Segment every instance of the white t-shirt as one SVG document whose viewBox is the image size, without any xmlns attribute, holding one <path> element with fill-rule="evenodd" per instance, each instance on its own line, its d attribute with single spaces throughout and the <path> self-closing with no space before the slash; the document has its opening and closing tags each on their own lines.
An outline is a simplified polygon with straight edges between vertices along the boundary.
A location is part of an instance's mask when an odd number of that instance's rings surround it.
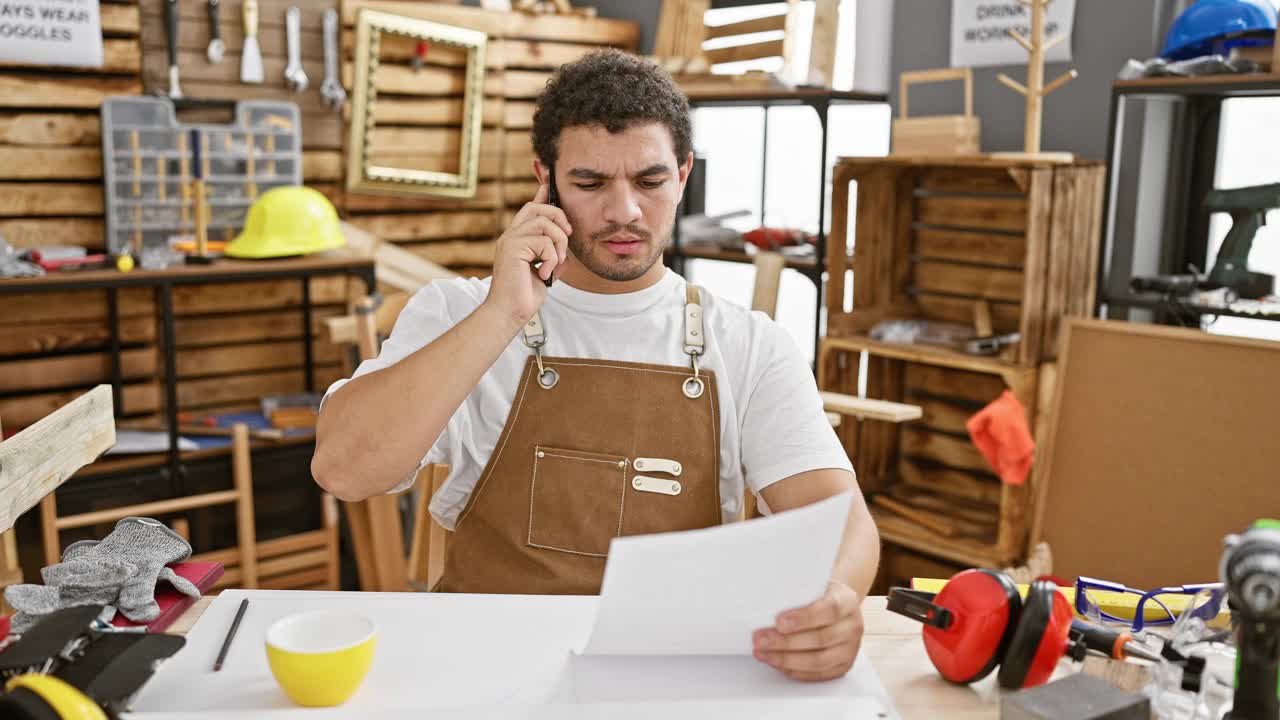
<svg viewBox="0 0 1280 720">
<path fill-rule="evenodd" d="M 714 297 L 702 291 L 706 347 L 699 366 L 716 373 L 721 418 L 720 498 L 725 523 L 739 517 L 744 483 L 756 493 L 772 483 L 798 473 L 824 468 L 853 468 L 827 419 L 812 371 L 788 333 L 766 316 Z M 657 284 L 637 292 L 621 294 L 591 294 L 558 281 L 540 311 L 547 337 L 544 355 L 687 366 L 690 358 L 683 351 L 686 281 L 670 269 Z M 517 335 L 455 412 L 441 436 L 426 451 L 421 464 L 446 463 L 451 467 L 448 479 L 430 503 L 430 511 L 442 526 L 452 529 L 490 457 L 507 420 L 526 360 L 532 352 Z M 428 344 L 473 312 L 485 298 L 492 278 L 433 281 L 416 293 L 403 310 L 378 357 L 361 363 L 353 377 L 384 369 Z M 412 484 L 415 471 L 394 491 L 402 491 Z M 326 397 L 348 381 L 340 380 L 329 388 Z"/>
</svg>

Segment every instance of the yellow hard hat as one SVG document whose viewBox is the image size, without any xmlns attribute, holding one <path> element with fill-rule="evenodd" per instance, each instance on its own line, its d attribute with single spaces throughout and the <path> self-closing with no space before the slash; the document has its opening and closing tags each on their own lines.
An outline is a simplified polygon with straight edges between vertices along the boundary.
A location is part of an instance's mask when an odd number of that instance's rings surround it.
<svg viewBox="0 0 1280 720">
<path fill-rule="evenodd" d="M 283 186 L 274 188 L 261 195 L 251 206 L 243 231 L 224 249 L 227 256 L 242 258 L 268 258 L 303 255 L 339 247 L 345 244 L 336 209 L 324 195 L 314 189 L 302 186 Z"/>
<path fill-rule="evenodd" d="M 62 720 L 106 720 L 106 714 L 100 707 L 75 687 L 55 676 L 33 673 L 15 676 L 6 683 L 5 690 L 11 693 L 20 688 L 24 688 L 37 696 Z"/>
</svg>

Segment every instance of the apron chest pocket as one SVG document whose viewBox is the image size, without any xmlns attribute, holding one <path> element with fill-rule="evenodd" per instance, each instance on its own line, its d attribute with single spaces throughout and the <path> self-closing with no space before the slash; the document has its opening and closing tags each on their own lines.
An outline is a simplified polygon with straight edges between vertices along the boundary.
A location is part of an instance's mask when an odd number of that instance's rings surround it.
<svg viewBox="0 0 1280 720">
<path fill-rule="evenodd" d="M 612 537 L 620 536 L 629 462 L 625 456 L 592 453 L 541 446 L 536 446 L 530 494 L 530 510 L 528 540 L 529 546 L 583 555 L 606 557 Z"/>
</svg>

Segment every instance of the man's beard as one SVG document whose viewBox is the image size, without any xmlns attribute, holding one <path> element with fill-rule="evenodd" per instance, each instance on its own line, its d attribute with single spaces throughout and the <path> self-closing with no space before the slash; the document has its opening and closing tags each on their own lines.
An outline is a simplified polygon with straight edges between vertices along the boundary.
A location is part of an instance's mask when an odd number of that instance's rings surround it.
<svg viewBox="0 0 1280 720">
<path fill-rule="evenodd" d="M 584 240 L 576 233 L 569 237 L 569 249 L 586 268 L 598 276 L 608 280 L 621 282 L 634 280 L 642 276 L 661 260 L 664 251 L 671 239 L 671 227 L 667 230 L 659 241 L 654 242 L 653 234 L 633 224 L 625 225 L 611 224 L 591 234 L 589 240 Z M 616 255 L 604 244 L 607 239 L 624 231 L 640 240 L 646 252 L 633 255 Z"/>
</svg>

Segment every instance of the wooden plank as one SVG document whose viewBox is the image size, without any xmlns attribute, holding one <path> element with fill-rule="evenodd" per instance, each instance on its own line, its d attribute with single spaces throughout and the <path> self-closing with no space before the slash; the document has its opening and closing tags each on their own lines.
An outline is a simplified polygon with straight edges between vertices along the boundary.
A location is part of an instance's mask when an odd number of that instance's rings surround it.
<svg viewBox="0 0 1280 720">
<path fill-rule="evenodd" d="M 920 393 L 936 397 L 970 401 L 980 407 L 997 398 L 1005 389 L 1005 383 L 997 376 L 938 367 L 916 363 L 909 363 L 905 371 L 905 384 L 909 396 Z"/>
<path fill-rule="evenodd" d="M 313 567 L 316 557 L 323 556 L 327 557 L 327 551 L 321 550 L 310 554 L 301 559 L 296 560 L 290 559 L 294 563 L 307 563 L 302 567 L 312 567 L 309 569 L 268 576 L 264 571 L 268 564 L 264 563 L 259 568 L 259 588 L 271 590 L 296 590 L 319 589 L 311 587 L 328 582 L 328 570 L 327 565 Z M 279 568 L 278 564 L 271 569 Z"/>
<path fill-rule="evenodd" d="M 926 261 L 915 264 L 914 287 L 922 292 L 934 292 L 1015 302 L 1023 300 L 1024 284 L 1022 271 Z"/>
<path fill-rule="evenodd" d="M 137 35 L 140 30 L 140 15 L 138 6 L 134 4 L 121 4 L 99 3 L 101 28 L 104 34 Z"/>
<path fill-rule="evenodd" d="M 344 0 L 341 4 L 341 20 L 344 27 L 355 26 L 358 11 L 363 8 L 477 30 L 492 36 L 502 36 L 507 26 L 505 13 L 449 4 L 410 2 L 406 0 Z"/>
<path fill-rule="evenodd" d="M 944 230 L 929 228 L 918 228 L 915 233 L 915 253 L 919 258 L 945 260 L 1021 268 L 1025 259 L 1026 241 L 1024 236 L 955 230 Z"/>
<path fill-rule="evenodd" d="M 379 98 L 373 107 L 373 116 L 376 125 L 394 124 L 431 125 L 443 125 L 460 126 L 464 118 L 464 107 L 462 98 L 447 97 L 423 99 L 415 99 L 400 97 Z M 484 126 L 503 126 L 503 111 L 504 101 L 500 98 L 485 98 L 482 111 Z M 382 131 L 375 129 L 375 134 Z"/>
<path fill-rule="evenodd" d="M 705 27 L 705 39 L 709 40 L 740 35 L 768 32 L 781 32 L 785 30 L 786 12 L 779 14 L 742 21 Z"/>
<path fill-rule="evenodd" d="M 967 472 L 920 464 L 908 458 L 903 458 L 898 467 L 899 476 L 902 482 L 908 486 L 921 488 L 952 497 L 992 505 L 998 505 L 1001 497 L 1001 484 L 997 478 L 985 475 L 977 475 Z"/>
<path fill-rule="evenodd" d="M 276 577 L 302 569 L 320 567 L 320 581 L 325 578 L 325 567 L 328 561 L 328 551 L 322 548 L 313 550 L 284 555 L 258 564 L 258 574 L 260 579 Z M 306 584 L 319 581 L 315 579 L 309 579 L 300 584 Z M 267 587 L 264 582 L 261 587 Z"/>
<path fill-rule="evenodd" d="M 0 179 L 10 180 L 15 179 L 27 180 L 44 179 L 99 179 L 102 175 L 102 161 L 100 149 L 95 147 L 0 147 Z"/>
<path fill-rule="evenodd" d="M 34 219 L 25 218 L 21 219 L 0 220 L 0 234 L 14 247 L 22 249 L 49 246 L 81 247 L 93 250 L 102 250 L 106 248 L 105 227 L 103 218 L 76 218 Z"/>
<path fill-rule="evenodd" d="M 298 310 L 246 313 L 238 313 L 231 315 L 196 317 L 176 317 L 174 321 L 174 343 L 178 350 L 236 343 L 263 342 L 282 340 L 300 340 L 303 335 L 302 313 Z M 344 314 L 345 308 L 341 306 L 312 306 L 312 337 L 321 338 L 325 319 Z"/>
<path fill-rule="evenodd" d="M 111 387 L 101 384 L 87 393 L 76 393 L 73 398 L 26 429 L 0 444 L 0 533 L 12 528 L 18 517 L 37 504 L 81 468 L 95 459 L 115 443 L 115 435 Z M 4 414 L 11 427 L 27 424 L 11 418 L 7 410 Z"/>
<path fill-rule="evenodd" d="M 520 207 L 533 200 L 541 184 L 536 180 L 508 180 L 503 183 L 503 196 L 504 204 L 509 207 Z"/>
<path fill-rule="evenodd" d="M 11 397 L 0 400 L 0 417 L 5 418 L 6 427 L 22 427 L 32 424 L 70 402 L 82 394 L 83 390 L 68 391 Z M 138 415 L 158 412 L 162 405 L 162 396 L 160 386 L 155 382 L 126 384 L 122 386 L 121 406 L 118 410 L 121 415 Z"/>
<path fill-rule="evenodd" d="M 492 266 L 496 248 L 496 241 L 448 241 L 401 245 L 402 248 L 418 256 L 444 266 L 456 266 L 461 265 L 477 267 Z"/>
<path fill-rule="evenodd" d="M 976 472 L 990 472 L 990 466 L 968 438 L 958 438 L 953 436 L 920 429 L 913 426 L 903 427 L 901 434 L 902 452 L 906 455 L 939 463 L 951 468 L 968 470 Z"/>
<path fill-rule="evenodd" d="M 808 72 L 805 79 L 807 83 L 831 87 L 834 81 L 834 77 L 839 20 L 839 0 L 815 0 L 810 42 Z"/>
<path fill-rule="evenodd" d="M 535 99 L 542 93 L 552 73 L 522 70 L 508 70 L 503 73 L 503 94 L 505 98 L 528 99 Z"/>
<path fill-rule="evenodd" d="M 1038 364 L 1047 319 L 1045 306 L 1046 288 L 1050 258 L 1051 216 L 1053 201 L 1053 168 L 1031 170 L 1030 185 L 1027 197 L 1030 209 L 1026 235 L 1028 244 L 1025 271 L 1025 283 L 1021 295 L 1022 312 L 1021 339 L 1018 348 L 1017 361 L 1024 365 Z"/>
<path fill-rule="evenodd" d="M 0 362 L 0 392 L 18 392 L 60 387 L 82 386 L 111 381 L 112 364 L 109 352 L 91 354 L 40 358 Z M 123 350 L 120 355 L 122 377 L 126 379 L 139 379 L 155 375 L 158 365 L 157 350 L 153 347 Z"/>
<path fill-rule="evenodd" d="M 361 7 L 478 30 L 493 36 L 607 45 L 630 49 L 636 48 L 639 37 L 639 25 L 631 21 L 601 18 L 587 18 L 575 15 L 542 14 L 532 15 L 522 13 L 492 11 L 455 5 L 411 2 L 391 0 L 348 0 L 342 3 L 341 14 L 344 26 L 354 26 L 357 12 Z"/>
<path fill-rule="evenodd" d="M 101 144 L 98 116 L 67 113 L 0 113 L 0 144 L 57 147 L 79 145 L 97 147 Z"/>
<path fill-rule="evenodd" d="M 195 285 L 180 285 L 173 288 L 173 307 L 176 314 L 189 314 L 236 311 L 300 306 L 302 301 L 301 280 L 261 280 L 257 281 L 223 282 Z M 316 304 L 328 304 L 345 302 L 347 278 L 340 276 L 319 276 L 311 278 L 311 303 Z"/>
<path fill-rule="evenodd" d="M 781 57 L 783 53 L 783 40 L 770 40 L 767 41 L 710 49 L 704 51 L 708 61 L 713 64 L 747 61 L 773 57 Z"/>
<path fill-rule="evenodd" d="M 507 39 L 496 42 L 492 53 L 499 58 L 502 66 L 509 69 L 555 69 L 563 64 L 573 62 L 580 59 L 590 52 L 596 50 L 598 46 L 586 44 L 514 39 Z"/>
<path fill-rule="evenodd" d="M 343 162 L 342 153 L 330 151 L 320 151 L 304 150 L 302 167 L 303 177 L 307 183 L 320 180 L 341 181 L 343 172 Z"/>
<path fill-rule="evenodd" d="M 13 294 L 4 296 L 4 314 L 0 316 L 0 328 L 6 333 L 11 325 L 37 325 L 41 323 L 61 321 L 104 321 L 107 317 L 107 296 L 105 290 L 77 290 L 67 291 Z M 155 317 L 156 310 L 152 291 L 148 288 L 123 288 L 118 291 L 118 313 L 121 318 L 140 316 Z"/>
<path fill-rule="evenodd" d="M 918 419 L 922 416 L 920 407 L 906 403 L 877 399 L 861 398 L 847 394 L 828 391 L 819 391 L 826 411 L 861 419 L 876 420 L 892 423 L 900 423 Z"/>
<path fill-rule="evenodd" d="M 495 213 L 485 211 L 475 212 L 460 211 L 419 214 L 357 216 L 350 218 L 349 223 L 385 240 L 402 241 L 451 238 L 472 236 L 497 237 L 503 230 Z"/>
<path fill-rule="evenodd" d="M 304 344 L 295 340 L 179 350 L 176 354 L 178 376 L 183 379 L 202 376 L 223 375 L 268 370 L 301 368 L 305 366 Z M 341 349 L 331 343 L 313 340 L 313 362 L 320 364 L 335 364 L 341 361 Z"/>
<path fill-rule="evenodd" d="M 503 103 L 503 125 L 507 130 L 532 128 L 535 103 L 515 100 L 508 100 Z M 508 132 L 508 136 L 513 134 Z"/>
<path fill-rule="evenodd" d="M 918 293 L 913 297 L 923 319 L 941 320 L 971 325 L 974 320 L 974 300 L 924 293 Z M 990 302 L 990 307 L 994 330 L 998 333 L 1008 333 L 1018 331 L 1021 319 L 1021 305 L 1003 302 Z"/>
<path fill-rule="evenodd" d="M 931 195 L 917 198 L 917 220 L 922 223 L 945 227 L 1001 230 L 1022 232 L 1027 229 L 1028 220 L 1029 200 L 1019 197 L 976 197 Z"/>
<path fill-rule="evenodd" d="M 248 375 L 181 381 L 177 383 L 178 403 L 184 408 L 194 408 L 207 405 L 241 402 L 257 402 L 263 395 L 285 392 L 301 392 L 306 388 L 303 370 L 288 370 L 256 373 Z"/>
<path fill-rule="evenodd" d="M 0 217 L 13 217 L 37 215 L 91 216 L 103 214 L 103 186 L 98 184 L 64 183 L 10 183 L 0 182 Z"/>
<path fill-rule="evenodd" d="M 106 347 L 110 341 L 110 333 L 106 323 L 99 321 L 65 321 L 10 325 L 0 325 L 0 356 L 17 354 L 36 353 Z M 122 344 L 132 344 L 155 341 L 156 325 L 154 318 L 134 317 L 119 319 L 119 336 Z"/>
<path fill-rule="evenodd" d="M 966 423 L 978 409 L 967 404 L 958 404 L 935 398 L 924 398 L 915 402 L 921 409 L 923 413 L 919 424 L 931 430 L 948 432 L 958 434 L 967 434 Z"/>
<path fill-rule="evenodd" d="M 98 109 L 105 98 L 114 95 L 137 95 L 142 93 L 142 83 L 135 77 L 121 77 L 70 75 L 60 76 L 45 74 L 6 73 L 0 75 L 0 97 L 4 98 L 6 107 L 69 108 Z"/>
<path fill-rule="evenodd" d="M 1076 171 L 1071 168 L 1062 168 L 1054 173 L 1052 180 L 1052 192 L 1047 239 L 1047 279 L 1043 291 L 1044 333 L 1041 341 L 1042 346 L 1034 357 L 1051 357 L 1056 355 L 1058 328 L 1062 317 L 1066 310 L 1067 296 L 1071 273 L 1071 245 L 1077 239 L 1075 227 L 1079 185 Z"/>
<path fill-rule="evenodd" d="M 379 211 L 398 210 L 421 211 L 436 209 L 456 210 L 463 209 L 496 209 L 501 206 L 500 189 L 498 182 L 479 182 L 475 196 L 467 199 L 448 199 L 409 195 L 382 195 L 348 192 L 345 197 L 346 211 Z"/>
<path fill-rule="evenodd" d="M 461 128 L 443 128 L 425 127 L 417 128 L 395 127 L 375 128 L 369 147 L 370 154 L 396 154 L 406 152 L 430 152 L 444 154 L 455 154 L 460 151 L 462 137 Z M 503 134 L 499 129 L 487 129 L 482 131 L 480 139 L 481 154 L 491 154 L 499 152 L 502 146 Z"/>
<path fill-rule="evenodd" d="M 945 167 L 924 168 L 920 174 L 920 188 L 927 192 L 978 193 L 994 193 L 1018 195 L 1025 194 L 1006 170 L 1000 169 Z"/>
</svg>

